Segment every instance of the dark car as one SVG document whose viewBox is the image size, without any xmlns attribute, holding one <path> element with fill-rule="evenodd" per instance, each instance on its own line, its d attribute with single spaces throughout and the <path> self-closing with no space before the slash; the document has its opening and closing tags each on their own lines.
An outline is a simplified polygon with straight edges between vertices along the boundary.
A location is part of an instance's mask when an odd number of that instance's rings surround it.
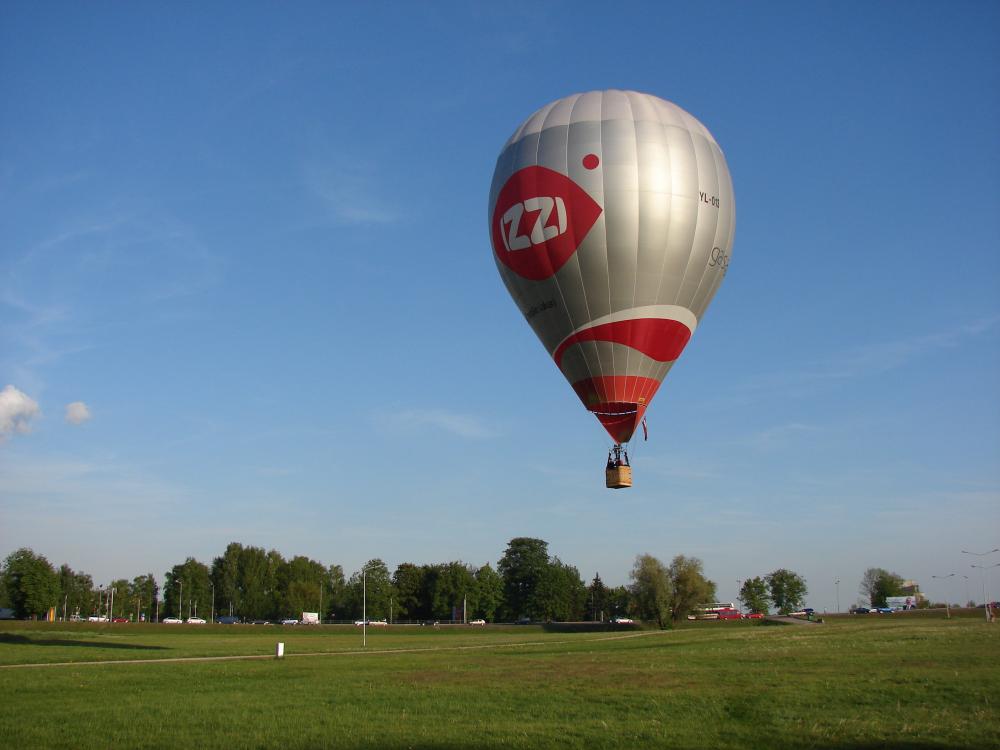
<svg viewBox="0 0 1000 750">
<path fill-rule="evenodd" d="M 851 610 L 851 614 L 868 614 L 871 612 L 871 608 L 860 606 L 855 608 Z"/>
<path fill-rule="evenodd" d="M 239 618 L 234 616 L 221 616 L 216 619 L 217 624 L 239 624 Z"/>
</svg>

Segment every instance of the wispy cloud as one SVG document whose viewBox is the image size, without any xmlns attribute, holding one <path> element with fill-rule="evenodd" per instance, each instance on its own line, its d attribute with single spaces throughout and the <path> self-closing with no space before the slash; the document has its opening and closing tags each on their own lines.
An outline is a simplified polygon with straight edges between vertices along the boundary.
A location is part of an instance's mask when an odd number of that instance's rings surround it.
<svg viewBox="0 0 1000 750">
<path fill-rule="evenodd" d="M 430 429 L 446 432 L 463 438 L 474 439 L 488 439 L 498 435 L 497 431 L 489 427 L 480 419 L 471 415 L 439 409 L 409 409 L 392 412 L 382 411 L 375 416 L 376 423 L 382 430 L 395 433 L 414 434 Z"/>
<path fill-rule="evenodd" d="M 1000 316 L 992 316 L 960 325 L 952 329 L 918 336 L 872 344 L 844 353 L 820 372 L 811 373 L 813 377 L 824 377 L 828 379 L 846 379 L 880 374 L 907 365 L 913 361 L 940 351 L 961 346 L 967 341 L 994 330 L 1000 322 Z"/>
<path fill-rule="evenodd" d="M 778 391 L 788 395 L 803 396 L 834 384 L 863 378 L 876 377 L 947 350 L 967 345 L 970 341 L 993 332 L 1000 323 L 1000 314 L 965 323 L 947 330 L 870 344 L 860 347 L 845 350 L 798 369 L 792 368 L 770 376 L 749 380 L 735 387 L 731 393 L 741 400 L 764 393 Z"/>
<path fill-rule="evenodd" d="M 379 177 L 376 167 L 372 164 L 358 161 L 339 160 L 328 164 L 310 164 L 304 171 L 304 178 L 307 189 L 321 202 L 335 223 L 345 225 L 386 224 L 393 223 L 401 218 L 401 213 L 386 195 L 386 189 Z"/>
<path fill-rule="evenodd" d="M 42 388 L 41 372 L 46 365 L 99 344 L 94 338 L 110 324 L 133 321 L 146 317 L 165 301 L 197 294 L 211 287 L 221 275 L 221 261 L 199 240 L 197 232 L 158 208 L 136 206 L 132 211 L 113 205 L 96 208 L 86 220 L 69 220 L 29 245 L 12 249 L 9 260 L 0 270 L 0 305 L 9 312 L 0 328 L 0 366 L 24 385 L 40 392 Z"/>
</svg>

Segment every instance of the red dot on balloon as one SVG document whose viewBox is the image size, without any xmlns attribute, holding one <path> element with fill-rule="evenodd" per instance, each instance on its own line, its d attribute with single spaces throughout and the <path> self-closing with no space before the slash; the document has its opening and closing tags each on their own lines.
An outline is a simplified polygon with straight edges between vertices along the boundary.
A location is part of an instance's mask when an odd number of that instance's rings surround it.
<svg viewBox="0 0 1000 750">
<path fill-rule="evenodd" d="M 589 170 L 595 169 L 599 165 L 600 161 L 596 154 L 591 153 L 587 155 L 583 158 L 582 163 L 585 168 Z"/>
</svg>

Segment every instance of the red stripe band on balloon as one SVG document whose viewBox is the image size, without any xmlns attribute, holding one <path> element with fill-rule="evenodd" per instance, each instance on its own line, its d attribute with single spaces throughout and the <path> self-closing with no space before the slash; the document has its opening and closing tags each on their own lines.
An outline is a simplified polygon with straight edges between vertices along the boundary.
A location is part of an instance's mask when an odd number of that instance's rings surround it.
<svg viewBox="0 0 1000 750">
<path fill-rule="evenodd" d="M 553 357 L 557 365 L 561 367 L 562 356 L 570 346 L 586 341 L 604 341 L 622 344 L 634 349 L 651 358 L 660 362 L 674 361 L 679 357 L 692 335 L 691 331 L 685 324 L 673 319 L 655 318 L 640 318 L 601 324 L 577 332 L 568 337 L 556 348 Z"/>
</svg>

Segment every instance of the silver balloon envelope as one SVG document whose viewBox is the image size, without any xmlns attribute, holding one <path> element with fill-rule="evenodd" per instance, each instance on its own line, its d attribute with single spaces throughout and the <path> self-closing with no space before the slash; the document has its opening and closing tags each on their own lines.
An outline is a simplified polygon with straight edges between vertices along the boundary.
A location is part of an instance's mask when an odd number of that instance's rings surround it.
<svg viewBox="0 0 1000 750">
<path fill-rule="evenodd" d="M 542 107 L 517 128 L 498 156 L 489 197 L 490 238 L 498 271 L 515 303 L 586 408 L 595 414 L 617 444 L 628 442 L 667 373 L 684 349 L 727 272 L 736 222 L 732 183 L 722 151 L 709 131 L 694 117 L 676 105 L 651 95 L 631 91 L 609 90 L 572 95 Z"/>
</svg>

